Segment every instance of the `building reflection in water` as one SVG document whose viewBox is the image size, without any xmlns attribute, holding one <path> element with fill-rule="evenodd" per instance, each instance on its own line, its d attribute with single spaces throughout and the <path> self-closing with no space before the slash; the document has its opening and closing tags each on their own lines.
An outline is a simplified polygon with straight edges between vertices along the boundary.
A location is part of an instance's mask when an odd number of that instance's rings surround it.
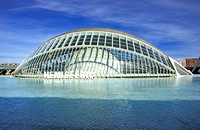
<svg viewBox="0 0 200 130">
<path fill-rule="evenodd" d="M 127 78 L 117 79 L 104 79 L 82 80 L 57 80 L 30 78 L 17 78 L 18 82 L 24 86 L 27 91 L 27 96 L 30 95 L 38 97 L 49 97 L 72 98 L 95 99 L 118 99 L 141 100 L 154 100 L 183 99 L 184 97 L 180 91 L 181 86 L 188 85 L 186 84 L 192 82 L 192 77 L 183 77 L 177 78 L 171 77 L 173 78 L 144 78 L 146 79 L 138 78 L 132 79 Z M 182 91 L 184 92 L 184 88 L 183 90 Z"/>
</svg>

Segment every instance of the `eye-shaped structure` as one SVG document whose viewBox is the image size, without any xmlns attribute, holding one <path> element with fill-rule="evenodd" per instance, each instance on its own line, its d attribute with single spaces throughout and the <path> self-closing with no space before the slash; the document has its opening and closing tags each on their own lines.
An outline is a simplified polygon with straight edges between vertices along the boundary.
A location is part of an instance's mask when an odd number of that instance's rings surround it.
<svg viewBox="0 0 200 130">
<path fill-rule="evenodd" d="M 13 74 L 14 76 L 29 77 L 43 77 L 47 74 L 52 74 L 58 72 L 61 74 L 65 74 L 69 72 L 80 76 L 83 72 L 92 73 L 94 77 L 161 77 L 159 76 L 165 77 L 181 75 L 191 75 L 192 73 L 179 64 L 174 60 L 152 45 L 145 41 L 132 35 L 119 31 L 110 29 L 100 28 L 87 28 L 68 32 L 55 37 L 47 41 L 36 49 L 31 55 L 20 64 Z M 61 76 L 62 79 L 66 76 Z M 52 79 L 55 76 L 51 76 Z"/>
</svg>

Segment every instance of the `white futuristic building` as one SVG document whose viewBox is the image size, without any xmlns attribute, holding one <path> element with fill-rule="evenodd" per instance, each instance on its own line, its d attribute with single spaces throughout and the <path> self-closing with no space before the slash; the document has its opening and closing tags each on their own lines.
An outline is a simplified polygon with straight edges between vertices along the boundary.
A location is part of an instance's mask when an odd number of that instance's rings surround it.
<svg viewBox="0 0 200 130">
<path fill-rule="evenodd" d="M 20 64 L 13 74 L 14 76 L 27 77 L 55 78 L 99 78 L 104 77 L 108 78 L 133 77 L 167 77 L 183 75 L 192 75 L 192 73 L 184 68 L 184 67 L 155 47 L 147 42 L 141 39 L 129 34 L 119 31 L 110 29 L 100 28 L 87 28 L 85 29 L 81 29 L 68 32 L 55 37 L 47 41 L 40 46 L 26 59 Z"/>
</svg>

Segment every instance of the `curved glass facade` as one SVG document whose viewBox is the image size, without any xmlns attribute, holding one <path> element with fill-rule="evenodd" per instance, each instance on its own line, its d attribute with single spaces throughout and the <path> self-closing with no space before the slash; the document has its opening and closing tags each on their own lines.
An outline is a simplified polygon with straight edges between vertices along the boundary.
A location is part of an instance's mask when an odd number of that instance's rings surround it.
<svg viewBox="0 0 200 130">
<path fill-rule="evenodd" d="M 134 77 L 169 76 L 175 76 L 176 72 L 170 58 L 158 49 L 145 41 L 134 36 L 129 34 L 114 30 L 110 29 L 96 28 L 92 28 L 90 29 L 82 29 L 69 32 L 55 37 L 49 40 L 36 49 L 28 58 L 23 61 L 13 74 L 14 76 L 35 77 L 44 77 L 44 74 L 48 72 L 58 72 L 63 73 L 70 72 L 74 74 L 76 73 L 80 76 L 82 72 L 92 73 L 94 77 Z"/>
</svg>

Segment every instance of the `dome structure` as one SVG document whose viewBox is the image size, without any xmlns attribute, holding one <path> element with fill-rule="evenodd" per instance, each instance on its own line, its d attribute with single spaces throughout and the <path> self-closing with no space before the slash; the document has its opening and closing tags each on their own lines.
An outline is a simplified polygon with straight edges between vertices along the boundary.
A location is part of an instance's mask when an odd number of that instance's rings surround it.
<svg viewBox="0 0 200 130">
<path fill-rule="evenodd" d="M 26 59 L 20 64 L 13 74 L 14 76 L 27 77 L 55 78 L 89 78 L 114 77 L 118 78 L 123 77 L 168 77 L 182 75 L 191 75 L 192 73 L 186 69 L 174 60 L 165 54 L 154 46 L 147 42 L 130 34 L 115 30 L 111 29 L 99 28 L 87 28 L 72 31 L 59 35 L 47 41 L 40 46 Z"/>
</svg>

